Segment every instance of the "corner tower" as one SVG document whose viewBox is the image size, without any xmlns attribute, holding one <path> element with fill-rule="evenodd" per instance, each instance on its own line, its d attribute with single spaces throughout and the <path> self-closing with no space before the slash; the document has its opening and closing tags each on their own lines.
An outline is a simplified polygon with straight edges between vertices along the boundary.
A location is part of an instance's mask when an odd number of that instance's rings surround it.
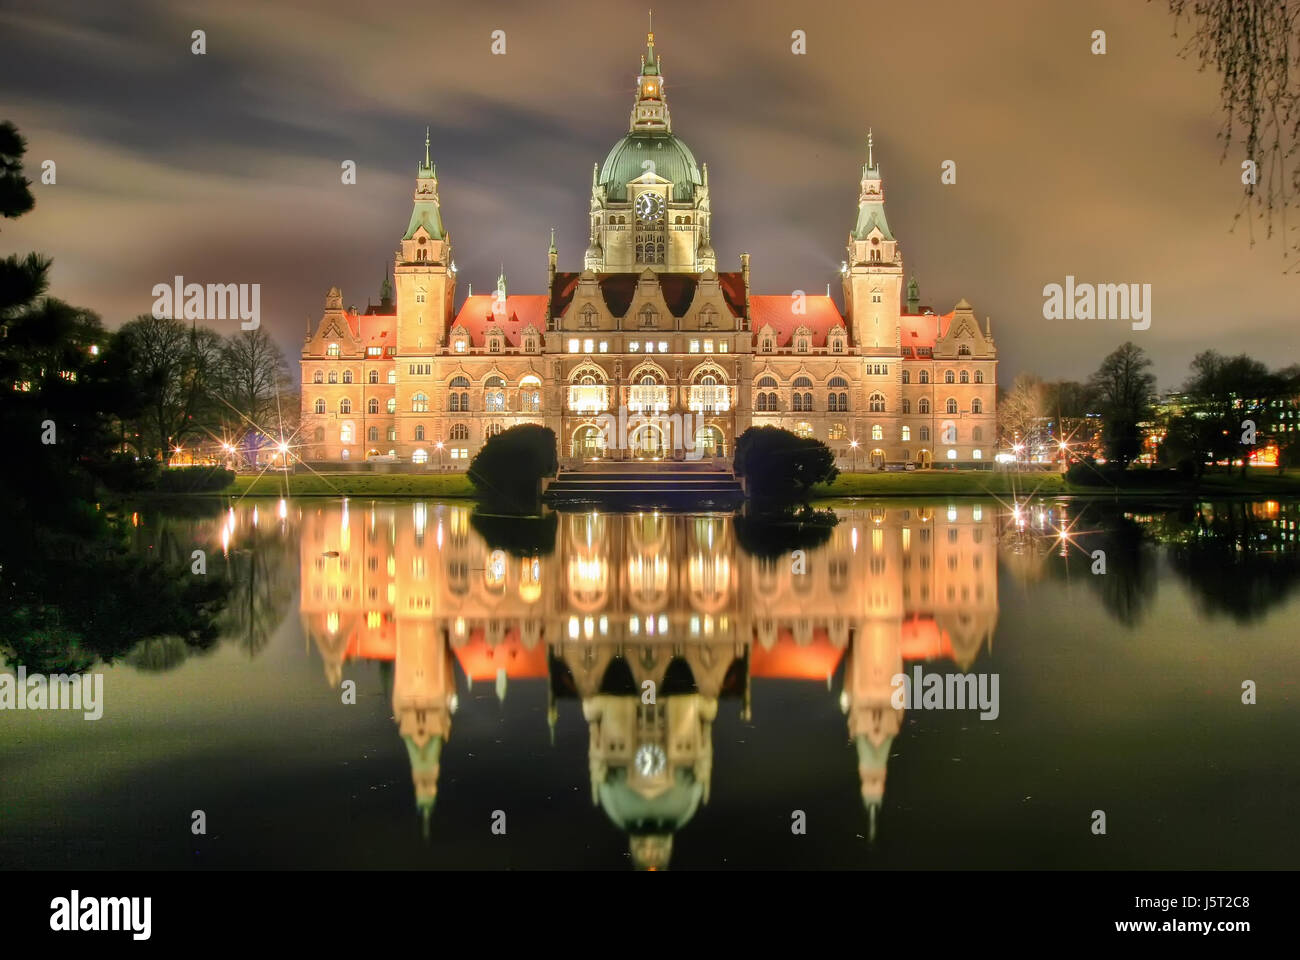
<svg viewBox="0 0 1300 960">
<path fill-rule="evenodd" d="M 892 234 L 885 215 L 883 187 L 879 166 L 875 163 L 873 137 L 868 131 L 868 158 L 862 169 L 857 220 L 848 238 L 847 257 L 843 270 L 844 298 L 855 345 L 865 355 L 895 353 L 899 345 L 899 319 L 903 289 L 903 267 L 899 246 Z"/>
<path fill-rule="evenodd" d="M 688 146 L 673 134 L 660 60 L 655 51 L 654 33 L 649 33 L 643 57 L 628 132 L 593 171 L 590 207 L 590 240 L 584 259 L 584 268 L 597 272 L 699 272 L 716 268 L 716 258 L 710 244 L 710 214 L 707 181 Z"/>
<path fill-rule="evenodd" d="M 451 267 L 451 243 L 441 219 L 436 170 L 429 157 L 429 136 L 426 130 L 425 159 L 418 166 L 412 213 L 395 258 L 394 279 L 396 287 L 397 329 L 397 346 L 399 355 L 408 356 L 430 355 L 438 351 L 443 343 L 454 296 L 455 277 Z"/>
</svg>

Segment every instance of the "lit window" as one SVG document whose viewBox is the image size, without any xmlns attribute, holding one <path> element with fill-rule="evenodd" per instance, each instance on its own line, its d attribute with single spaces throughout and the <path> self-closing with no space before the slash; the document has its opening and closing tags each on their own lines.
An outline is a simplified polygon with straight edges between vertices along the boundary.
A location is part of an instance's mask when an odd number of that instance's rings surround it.
<svg viewBox="0 0 1300 960">
<path fill-rule="evenodd" d="M 594 346 L 594 341 L 591 339 L 587 339 L 583 341 L 583 352 L 588 353 L 593 352 Z"/>
<path fill-rule="evenodd" d="M 653 353 L 655 346 L 654 342 L 647 341 L 645 347 L 646 353 Z"/>
<path fill-rule="evenodd" d="M 464 353 L 466 350 L 466 346 L 465 341 L 461 339 L 457 339 L 454 344 L 454 351 L 457 353 Z"/>
<path fill-rule="evenodd" d="M 605 341 L 601 341 L 599 344 L 599 353 L 608 353 L 608 343 Z"/>
<path fill-rule="evenodd" d="M 957 452 L 954 448 L 950 448 L 947 452 L 947 458 L 954 461 L 957 457 Z"/>
<path fill-rule="evenodd" d="M 327 355 L 331 357 L 338 357 L 340 353 L 340 349 L 338 343 L 332 343 L 328 345 L 327 351 Z"/>
<path fill-rule="evenodd" d="M 700 341 L 696 340 L 691 340 L 689 343 L 689 353 L 696 353 L 700 352 Z"/>
<path fill-rule="evenodd" d="M 668 344 L 664 341 L 660 341 L 658 344 L 659 352 L 664 353 L 668 352 Z"/>
<path fill-rule="evenodd" d="M 719 344 L 719 352 L 723 353 L 727 353 L 729 350 L 729 346 L 727 342 L 724 341 Z"/>
<path fill-rule="evenodd" d="M 982 450 L 976 448 L 972 453 L 973 459 L 978 460 L 982 459 Z"/>
<path fill-rule="evenodd" d="M 633 341 L 629 343 L 629 352 L 637 352 L 639 349 L 639 342 Z"/>
<path fill-rule="evenodd" d="M 714 342 L 710 340 L 704 341 L 703 345 L 705 353 L 714 353 Z"/>
<path fill-rule="evenodd" d="M 575 353 L 579 352 L 580 341 L 575 338 L 568 341 L 568 351 L 571 353 Z"/>
</svg>

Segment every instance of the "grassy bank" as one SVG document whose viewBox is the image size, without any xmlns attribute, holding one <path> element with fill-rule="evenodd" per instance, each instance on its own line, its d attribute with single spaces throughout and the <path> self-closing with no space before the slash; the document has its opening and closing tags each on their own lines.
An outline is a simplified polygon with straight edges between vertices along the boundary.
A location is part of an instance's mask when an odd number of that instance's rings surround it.
<svg viewBox="0 0 1300 960">
<path fill-rule="evenodd" d="M 261 476 L 241 475 L 222 495 L 284 496 L 287 481 L 289 496 L 300 497 L 310 496 L 467 498 L 473 496 L 475 490 L 465 474 L 366 474 L 362 473 L 322 474 L 305 473 L 289 475 L 268 473 Z"/>
<path fill-rule="evenodd" d="M 1244 477 L 1218 473 L 1205 475 L 1198 484 L 1171 483 L 1163 477 L 1149 476 L 1138 470 L 1126 475 L 1126 485 L 1117 487 L 1070 484 L 1058 473 L 1018 473 L 959 471 L 916 471 L 897 473 L 841 473 L 833 483 L 816 486 L 813 493 L 817 499 L 889 496 L 1001 496 L 1036 493 L 1040 495 L 1095 496 L 1208 498 L 1221 497 L 1300 497 L 1300 475 L 1279 476 L 1273 473 L 1253 472 Z"/>
<path fill-rule="evenodd" d="M 1219 497 L 1300 497 L 1300 474 L 1281 476 L 1256 470 L 1245 478 L 1218 473 L 1205 475 L 1199 485 L 1175 484 L 1137 472 L 1128 475 L 1132 482 L 1120 488 L 1068 484 L 1060 474 L 941 470 L 937 471 L 841 473 L 833 483 L 814 488 L 814 498 L 821 500 L 861 497 L 990 496 L 1003 497 L 1036 493 L 1043 496 L 1144 497 L 1214 498 Z M 220 496 L 284 496 L 287 481 L 289 496 L 473 498 L 474 488 L 464 474 L 373 474 L 357 473 L 285 475 L 268 473 L 262 476 L 240 475 Z"/>
</svg>

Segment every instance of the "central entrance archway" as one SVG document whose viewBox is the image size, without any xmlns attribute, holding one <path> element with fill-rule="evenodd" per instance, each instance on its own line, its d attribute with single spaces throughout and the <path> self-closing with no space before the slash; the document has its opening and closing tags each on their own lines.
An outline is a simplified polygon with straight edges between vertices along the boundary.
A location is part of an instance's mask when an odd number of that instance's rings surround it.
<svg viewBox="0 0 1300 960">
<path fill-rule="evenodd" d="M 870 457 L 871 467 L 877 470 L 883 468 L 885 461 L 885 452 L 879 448 L 871 450 Z"/>
<path fill-rule="evenodd" d="M 697 430 L 695 438 L 696 448 L 701 458 L 714 458 L 724 455 L 724 443 L 721 430 L 715 425 L 705 425 Z"/>
<path fill-rule="evenodd" d="M 583 460 L 591 460 L 602 459 L 605 454 L 605 441 L 604 432 L 599 428 L 593 425 L 585 425 L 578 428 L 574 433 L 571 446 L 571 456 Z"/>
<path fill-rule="evenodd" d="M 662 459 L 665 453 L 666 445 L 665 437 L 661 428 L 653 424 L 645 424 L 636 429 L 630 439 L 630 445 L 634 458 L 642 460 L 655 459 Z"/>
</svg>

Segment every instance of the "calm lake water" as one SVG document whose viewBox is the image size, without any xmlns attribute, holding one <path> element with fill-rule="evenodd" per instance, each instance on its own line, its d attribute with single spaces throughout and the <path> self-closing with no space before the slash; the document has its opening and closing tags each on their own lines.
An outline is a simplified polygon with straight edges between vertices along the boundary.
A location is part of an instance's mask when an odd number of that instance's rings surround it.
<svg viewBox="0 0 1300 960">
<path fill-rule="evenodd" d="M 727 515 L 560 513 L 552 525 L 491 521 L 456 503 L 250 499 L 183 517 L 144 509 L 135 517 L 136 548 L 183 562 L 205 549 L 209 575 L 234 579 L 219 642 L 204 651 L 158 639 L 105 668 L 103 719 L 57 710 L 0 713 L 0 864 L 10 868 L 1036 868 L 1294 868 L 1300 857 L 1293 807 L 1300 784 L 1300 659 L 1294 626 L 1300 613 L 1297 505 L 1272 503 L 1139 508 L 1042 501 L 1014 509 L 993 500 L 863 501 L 842 509 L 829 541 L 792 555 L 790 545 Z M 980 674 L 997 710 L 897 707 L 893 679 Z M 190 832 L 194 810 L 206 814 L 206 835 Z M 1242 704 L 1244 681 L 1257 684 L 1256 704 Z M 1093 834 L 1094 811 L 1105 812 L 1105 836 Z"/>
</svg>

